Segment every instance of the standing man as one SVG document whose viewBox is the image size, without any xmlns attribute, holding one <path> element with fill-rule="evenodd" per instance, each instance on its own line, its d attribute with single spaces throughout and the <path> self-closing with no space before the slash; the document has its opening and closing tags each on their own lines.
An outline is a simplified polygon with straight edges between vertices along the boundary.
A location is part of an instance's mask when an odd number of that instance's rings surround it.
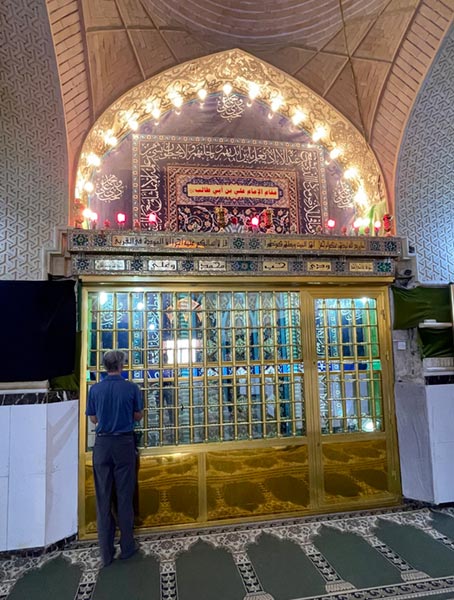
<svg viewBox="0 0 454 600">
<path fill-rule="evenodd" d="M 125 353 L 113 350 L 105 353 L 103 357 L 103 364 L 107 372 L 107 377 L 90 388 L 86 414 L 96 426 L 96 438 L 93 453 L 93 462 L 96 497 L 98 538 L 103 566 L 108 566 L 114 558 L 115 519 L 112 513 L 112 494 L 114 485 L 117 499 L 117 515 L 120 532 L 121 559 L 128 559 L 138 550 L 133 535 L 134 517 L 133 500 L 136 477 L 136 459 L 134 433 L 134 422 L 143 419 L 143 399 L 139 387 L 135 384 L 124 379 L 121 375 L 126 358 Z"/>
</svg>

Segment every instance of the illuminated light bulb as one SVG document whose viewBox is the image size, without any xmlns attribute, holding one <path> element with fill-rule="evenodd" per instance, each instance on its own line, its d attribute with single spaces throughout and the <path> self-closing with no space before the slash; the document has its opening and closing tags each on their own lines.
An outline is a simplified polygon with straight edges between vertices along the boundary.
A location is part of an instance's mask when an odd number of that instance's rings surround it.
<svg viewBox="0 0 454 600">
<path fill-rule="evenodd" d="M 334 219 L 328 219 L 327 223 L 327 227 L 330 229 L 333 229 L 335 227 L 336 223 Z"/>
<path fill-rule="evenodd" d="M 118 224 L 123 226 L 126 221 L 126 216 L 124 213 L 120 212 L 116 214 L 116 219 Z"/>
<path fill-rule="evenodd" d="M 378 220 L 374 222 L 374 231 L 377 236 L 381 228 L 382 224 L 380 220 Z"/>
<path fill-rule="evenodd" d="M 231 84 L 229 83 L 225 83 L 222 89 L 224 94 L 228 96 L 233 90 L 233 88 Z"/>
<path fill-rule="evenodd" d="M 85 208 L 82 213 L 82 216 L 86 219 L 90 219 L 92 214 L 92 212 L 90 208 Z"/>
<path fill-rule="evenodd" d="M 259 96 L 260 92 L 260 87 L 254 82 L 250 82 L 248 87 L 249 89 L 248 94 L 249 98 L 246 104 L 248 108 L 252 106 L 255 99 Z"/>
<path fill-rule="evenodd" d="M 356 234 L 358 234 L 360 226 L 361 226 L 362 220 L 359 218 L 358 218 L 354 221 L 353 226 L 354 230 Z"/>
<path fill-rule="evenodd" d="M 134 118 L 132 118 L 127 121 L 129 127 L 132 131 L 136 131 L 137 130 L 139 125 L 138 124 L 137 120 Z"/>
<path fill-rule="evenodd" d="M 251 226 L 254 228 L 258 228 L 259 224 L 259 218 L 258 216 L 255 216 L 251 217 Z"/>
<path fill-rule="evenodd" d="M 92 182 L 89 181 L 85 183 L 83 187 L 84 191 L 88 192 L 89 193 L 93 192 L 94 188 L 94 186 Z"/>
<path fill-rule="evenodd" d="M 84 186 L 85 181 L 79 176 L 76 183 L 75 190 L 75 195 L 76 197 L 80 197 L 82 193 L 83 189 L 83 184 Z"/>
<path fill-rule="evenodd" d="M 271 109 L 274 113 L 275 112 L 282 106 L 283 102 L 283 100 L 281 96 L 278 96 L 274 98 L 271 103 Z"/>
<path fill-rule="evenodd" d="M 154 212 L 150 212 L 148 216 L 148 221 L 151 226 L 153 226 L 157 224 L 158 222 L 158 215 Z"/>
<path fill-rule="evenodd" d="M 249 86 L 249 90 L 248 95 L 250 100 L 252 101 L 259 96 L 260 92 L 260 86 L 254 82 L 250 82 L 248 88 Z"/>
<path fill-rule="evenodd" d="M 334 160 L 339 157 L 342 153 L 342 152 L 341 148 L 337 147 L 334 147 L 336 148 L 333 148 L 329 154 L 329 155 L 332 160 Z"/>
<path fill-rule="evenodd" d="M 96 166 L 94 167 L 100 166 L 101 162 L 101 158 L 95 154 L 94 153 L 90 153 L 87 157 L 87 164 L 91 166 Z"/>
<path fill-rule="evenodd" d="M 181 96 L 177 94 L 178 95 L 173 96 L 171 100 L 172 104 L 177 108 L 181 108 L 183 104 L 183 99 Z"/>
<path fill-rule="evenodd" d="M 344 178 L 348 179 L 352 179 L 358 176 L 358 171 L 356 167 L 350 167 L 344 171 Z"/>
<path fill-rule="evenodd" d="M 302 122 L 306 119 L 306 114 L 298 108 L 294 113 L 291 119 L 293 124 L 296 126 Z"/>
<path fill-rule="evenodd" d="M 161 114 L 161 112 L 160 108 L 156 107 L 154 108 L 153 108 L 151 112 L 152 116 L 155 120 L 158 120 Z"/>
<path fill-rule="evenodd" d="M 199 98 L 202 102 L 204 102 L 208 94 L 206 89 L 202 88 L 198 90 L 197 94 Z"/>
<path fill-rule="evenodd" d="M 364 189 L 365 188 L 360 187 L 356 193 L 354 197 L 355 202 L 362 205 L 367 204 L 368 198 L 368 196 Z"/>
<path fill-rule="evenodd" d="M 312 141 L 316 142 L 326 137 L 327 133 L 327 128 L 321 125 L 315 129 L 315 130 L 312 136 Z"/>
<path fill-rule="evenodd" d="M 104 139 L 105 143 L 111 146 L 116 146 L 117 142 L 117 138 L 113 135 L 113 131 L 112 129 L 108 129 L 104 135 Z"/>
<path fill-rule="evenodd" d="M 95 212 L 91 212 L 91 213 L 88 219 L 90 221 L 90 225 L 92 229 L 96 229 L 98 218 L 98 214 Z"/>
<path fill-rule="evenodd" d="M 113 147 L 117 145 L 118 140 L 117 139 L 113 134 L 113 130 L 110 129 L 105 133 L 104 138 L 105 143 Z"/>
</svg>

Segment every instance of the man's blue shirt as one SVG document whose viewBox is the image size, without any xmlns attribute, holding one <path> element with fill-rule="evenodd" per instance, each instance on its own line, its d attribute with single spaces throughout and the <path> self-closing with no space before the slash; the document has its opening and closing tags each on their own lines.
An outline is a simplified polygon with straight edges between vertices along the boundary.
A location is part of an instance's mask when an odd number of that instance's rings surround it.
<svg viewBox="0 0 454 600">
<path fill-rule="evenodd" d="M 94 385 L 90 388 L 86 413 L 87 416 L 96 416 L 98 420 L 96 428 L 96 433 L 124 433 L 133 431 L 134 425 L 133 413 L 143 411 L 143 398 L 139 387 L 135 384 L 126 380 L 121 375 L 108 375 L 104 380 Z"/>
</svg>

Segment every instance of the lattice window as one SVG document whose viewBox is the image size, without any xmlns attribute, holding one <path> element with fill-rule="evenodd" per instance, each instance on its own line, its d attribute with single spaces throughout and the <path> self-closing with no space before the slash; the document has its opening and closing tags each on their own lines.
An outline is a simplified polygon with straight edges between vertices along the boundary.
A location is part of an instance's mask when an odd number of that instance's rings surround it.
<svg viewBox="0 0 454 600">
<path fill-rule="evenodd" d="M 382 385 L 380 351 L 378 340 L 377 311 L 376 300 L 371 298 L 315 299 L 316 321 L 316 345 L 317 349 L 321 428 L 323 433 L 371 432 L 383 430 L 382 405 Z"/>
<path fill-rule="evenodd" d="M 126 375 L 143 389 L 145 400 L 145 414 L 138 433 L 140 446 L 147 447 L 298 436 L 305 435 L 304 382 L 302 355 L 300 293 L 292 291 L 195 291 L 114 291 L 88 292 L 88 386 L 102 377 L 102 354 L 111 347 L 125 350 L 129 358 Z M 90 434 L 87 445 L 92 446 L 93 439 Z"/>
</svg>

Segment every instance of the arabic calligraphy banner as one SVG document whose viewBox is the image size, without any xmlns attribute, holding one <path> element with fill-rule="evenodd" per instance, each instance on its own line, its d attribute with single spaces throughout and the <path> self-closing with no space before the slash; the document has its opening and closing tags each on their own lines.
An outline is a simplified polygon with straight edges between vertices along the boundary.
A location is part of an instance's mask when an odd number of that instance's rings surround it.
<svg viewBox="0 0 454 600">
<path fill-rule="evenodd" d="M 226 232 L 245 232 L 252 213 L 264 215 L 262 231 L 278 233 L 317 234 L 320 227 L 324 227 L 328 217 L 335 219 L 338 232 L 344 225 L 349 232 L 355 219 L 352 190 L 349 182 L 342 178 L 342 168 L 321 144 L 316 147 L 304 129 L 294 127 L 282 114 L 269 119 L 269 109 L 258 101 L 249 106 L 248 99 L 236 94 L 226 97 L 222 93 L 210 95 L 202 105 L 197 102 L 186 103 L 179 113 L 170 110 L 157 122 L 153 119 L 141 123 L 137 132 L 128 134 L 104 156 L 102 164 L 92 172 L 94 189 L 89 198 L 90 208 L 98 214 L 98 227 L 106 222 L 114 225 L 118 211 L 126 214 L 126 229 L 148 229 L 148 213 L 153 210 L 158 216 L 158 228 L 167 231 L 217 233 L 223 224 L 218 214 L 226 215 Z"/>
<path fill-rule="evenodd" d="M 145 227 L 149 212 L 155 212 L 166 230 L 192 232 L 196 231 L 207 232 L 219 231 L 215 207 L 223 206 L 228 210 L 227 231 L 243 230 L 251 216 L 267 209 L 272 229 L 277 233 L 316 233 L 328 217 L 328 205 L 323 157 L 319 149 L 304 144 L 221 138 L 200 138 L 138 134 L 133 136 L 133 164 L 137 166 L 133 171 L 133 214 Z"/>
</svg>

